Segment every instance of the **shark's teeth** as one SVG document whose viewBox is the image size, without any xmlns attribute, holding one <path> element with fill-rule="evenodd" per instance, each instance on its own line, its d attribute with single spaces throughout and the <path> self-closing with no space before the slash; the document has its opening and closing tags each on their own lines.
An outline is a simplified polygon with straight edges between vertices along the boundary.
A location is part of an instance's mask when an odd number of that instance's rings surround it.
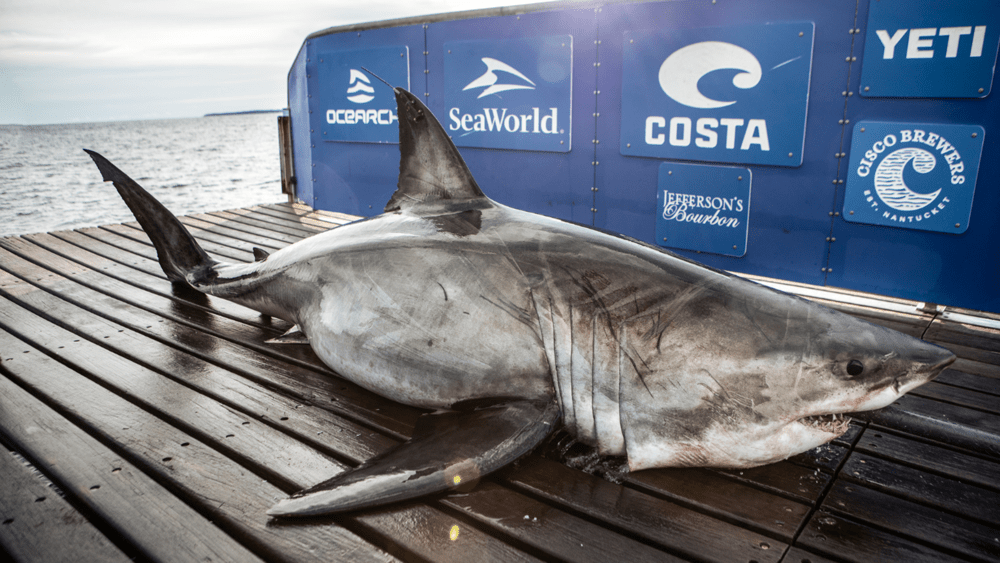
<svg viewBox="0 0 1000 563">
<path fill-rule="evenodd" d="M 828 414 L 824 415 L 818 415 L 805 417 L 798 419 L 798 422 L 817 429 L 828 432 L 836 433 L 840 434 L 846 431 L 850 418 L 842 414 Z"/>
</svg>

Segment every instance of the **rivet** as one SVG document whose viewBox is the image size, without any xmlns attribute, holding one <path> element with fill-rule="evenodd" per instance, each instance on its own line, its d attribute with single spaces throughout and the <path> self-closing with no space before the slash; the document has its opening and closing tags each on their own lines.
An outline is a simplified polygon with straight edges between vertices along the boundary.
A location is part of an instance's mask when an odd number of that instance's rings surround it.
<svg viewBox="0 0 1000 563">
<path fill-rule="evenodd" d="M 853 91 L 850 91 L 847 93 L 848 97 L 853 96 Z"/>
<path fill-rule="evenodd" d="M 984 88 L 979 88 L 978 91 L 979 93 L 983 93 L 984 92 Z"/>
<path fill-rule="evenodd" d="M 630 44 L 633 44 L 634 42 L 634 40 L 632 39 L 630 39 Z"/>
<path fill-rule="evenodd" d="M 850 58 L 849 56 L 845 58 L 846 62 L 850 62 L 851 60 L 851 56 Z"/>
<path fill-rule="evenodd" d="M 860 132 L 865 132 L 866 129 L 863 126 L 861 129 L 860 127 Z"/>
<path fill-rule="evenodd" d="M 955 226 L 955 228 L 960 228 L 960 223 L 956 223 Z"/>
<path fill-rule="evenodd" d="M 425 74 L 429 74 L 429 69 L 425 69 L 424 72 Z"/>
<path fill-rule="evenodd" d="M 626 144 L 627 148 L 630 148 L 631 144 L 630 146 L 630 143 L 628 143 Z"/>
<path fill-rule="evenodd" d="M 738 249 L 738 246 L 737 245 L 733 245 L 733 249 L 736 250 Z"/>
<path fill-rule="evenodd" d="M 838 124 L 843 124 L 845 120 L 841 119 L 839 121 L 838 119 Z"/>
<path fill-rule="evenodd" d="M 840 216 L 840 212 L 834 212 L 834 216 Z"/>
<path fill-rule="evenodd" d="M 794 156 L 792 152 L 790 152 L 789 154 L 788 152 L 788 157 L 792 157 Z"/>
<path fill-rule="evenodd" d="M 560 140 L 560 143 L 561 145 L 565 143 L 564 142 L 563 140 Z"/>
<path fill-rule="evenodd" d="M 850 120 L 849 119 L 845 119 L 845 123 L 850 123 Z"/>
<path fill-rule="evenodd" d="M 850 216 L 851 215 L 854 215 L 854 211 L 852 210 L 853 211 L 849 211 Z"/>
<path fill-rule="evenodd" d="M 672 171 L 668 171 L 668 175 L 672 175 Z"/>
<path fill-rule="evenodd" d="M 841 95 L 846 97 L 848 95 L 848 91 L 843 91 Z"/>
<path fill-rule="evenodd" d="M 972 138 L 976 138 L 977 137 L 977 133 L 974 132 L 971 134 Z"/>
<path fill-rule="evenodd" d="M 738 181 L 741 181 L 742 180 L 742 176 L 741 175 L 737 177 Z"/>
<path fill-rule="evenodd" d="M 828 215 L 832 217 L 833 216 L 833 212 L 829 212 Z"/>
<path fill-rule="evenodd" d="M 839 183 L 838 182 L 837 179 L 833 179 L 832 183 L 835 184 Z"/>
<path fill-rule="evenodd" d="M 803 37 L 804 36 L 804 32 L 799 32 L 799 37 Z"/>
<path fill-rule="evenodd" d="M 663 241 L 666 242 L 667 240 L 667 238 L 665 237 L 663 237 Z"/>
</svg>

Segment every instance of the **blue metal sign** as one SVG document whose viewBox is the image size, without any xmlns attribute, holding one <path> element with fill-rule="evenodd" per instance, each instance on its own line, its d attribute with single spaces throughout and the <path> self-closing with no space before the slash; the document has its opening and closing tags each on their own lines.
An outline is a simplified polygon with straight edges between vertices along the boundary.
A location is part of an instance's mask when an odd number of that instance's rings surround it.
<svg viewBox="0 0 1000 563">
<path fill-rule="evenodd" d="M 655 32 L 642 33 L 624 32 L 622 83 L 621 153 L 625 155 L 705 161 L 748 163 L 798 167 L 802 160 L 813 46 L 814 26 L 813 22 L 784 22 L 778 23 L 690 29 L 662 28 Z"/>
<path fill-rule="evenodd" d="M 664 162 L 659 166 L 658 179 L 656 223 L 656 242 L 662 246 L 740 257 L 746 254 L 752 173 L 748 168 L 741 168 Z"/>
<path fill-rule="evenodd" d="M 990 93 L 1000 38 L 1000 3 L 994 0 L 879 0 L 870 2 L 861 81 L 861 95 L 876 97 L 938 97 L 967 98 L 984 97 Z"/>
<path fill-rule="evenodd" d="M 370 74 L 367 69 L 393 85 L 409 88 L 409 73 L 408 46 L 403 45 L 361 49 L 320 52 L 317 70 L 319 81 L 320 109 L 323 113 L 322 139 L 328 141 L 345 141 L 379 143 L 398 143 L 398 129 L 395 97 L 391 88 Z"/>
<path fill-rule="evenodd" d="M 855 125 L 853 136 L 843 215 L 846 221 L 950 233 L 964 233 L 968 227 L 985 131 L 981 126 L 932 123 L 903 123 L 862 121 Z"/>
<path fill-rule="evenodd" d="M 444 100 L 446 113 L 441 120 L 457 146 L 559 152 L 569 152 L 571 148 L 572 58 L 572 35 L 558 35 L 504 40 L 456 41 L 444 43 Z"/>
</svg>

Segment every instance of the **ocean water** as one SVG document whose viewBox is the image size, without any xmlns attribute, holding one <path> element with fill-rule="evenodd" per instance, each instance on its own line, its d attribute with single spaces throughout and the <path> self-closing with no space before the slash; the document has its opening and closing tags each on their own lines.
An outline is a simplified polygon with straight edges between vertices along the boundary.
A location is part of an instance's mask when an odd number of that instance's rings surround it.
<svg viewBox="0 0 1000 563">
<path fill-rule="evenodd" d="M 82 149 L 91 149 L 103 155 L 139 183 L 177 215 L 287 201 L 287 196 L 281 193 L 277 113 L 266 113 L 182 119 L 32 126 L 0 126 L 0 236 L 60 230 L 132 221 L 133 216 L 110 183 L 104 183 L 94 163 Z"/>
</svg>

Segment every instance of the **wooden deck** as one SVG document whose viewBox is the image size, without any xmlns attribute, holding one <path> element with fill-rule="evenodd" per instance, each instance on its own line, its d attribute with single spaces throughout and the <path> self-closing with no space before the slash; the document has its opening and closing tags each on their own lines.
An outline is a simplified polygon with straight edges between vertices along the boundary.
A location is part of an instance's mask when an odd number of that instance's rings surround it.
<svg viewBox="0 0 1000 563">
<path fill-rule="evenodd" d="M 284 523 L 270 520 L 264 513 L 276 500 L 379 453 L 407 437 L 421 411 L 388 401 L 336 377 L 304 346 L 263 344 L 289 326 L 231 303 L 193 293 L 176 294 L 160 270 L 152 245 L 136 224 L 0 239 L 0 438 L 9 452 L 0 450 L 0 556 L 19 561 L 359 561 L 374 560 L 481 561 L 695 561 L 819 563 L 825 561 L 1000 561 L 1000 460 L 887 429 L 855 423 L 851 432 L 827 446 L 770 466 L 747 471 L 654 470 L 625 475 L 621 485 L 595 475 L 615 465 L 557 437 L 516 465 L 480 482 L 474 491 L 342 517 Z M 954 311 L 922 313 L 914 303 L 846 294 L 828 304 L 952 348 L 962 359 L 939 378 L 903 399 L 907 408 L 1000 434 L 1000 325 L 976 326 Z M 181 218 L 209 252 L 229 260 L 252 261 L 252 245 L 271 251 L 352 218 L 283 203 Z"/>
</svg>

